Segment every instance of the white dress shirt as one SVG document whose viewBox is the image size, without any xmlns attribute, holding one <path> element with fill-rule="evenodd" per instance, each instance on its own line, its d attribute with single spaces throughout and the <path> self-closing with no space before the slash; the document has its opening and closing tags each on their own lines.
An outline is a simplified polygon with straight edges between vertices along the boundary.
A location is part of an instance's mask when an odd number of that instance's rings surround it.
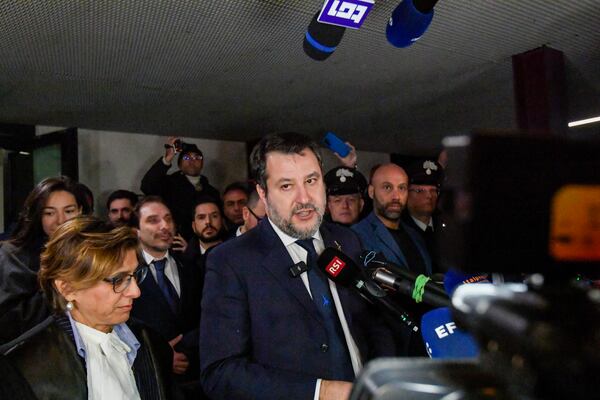
<svg viewBox="0 0 600 400">
<path fill-rule="evenodd" d="M 86 353 L 88 400 L 136 400 L 140 398 L 133 372 L 128 360 L 127 355 L 132 349 L 121 340 L 115 331 L 105 333 L 75 321 L 75 326 L 81 339 L 85 345 Z"/>
<path fill-rule="evenodd" d="M 343 311 L 343 307 L 340 300 L 335 283 L 327 279 L 340 323 L 343 331 L 346 343 L 347 344 L 352 365 L 355 375 L 357 375 L 362 368 L 362 362 L 358 348 L 351 334 Z M 299 239 L 289 236 L 280 229 L 269 219 L 269 222 L 284 245 L 294 263 L 303 262 L 307 263 L 307 251 L 295 242 Z M 324 242 L 318 229 L 313 236 L 313 244 L 317 254 L 321 254 L 325 248 Z M 307 272 L 303 272 L 300 276 L 311 298 L 310 286 Z M 318 400 L 320 392 L 320 387 L 321 379 L 317 379 L 314 400 Z"/>
<path fill-rule="evenodd" d="M 158 260 L 164 258 L 168 258 L 165 266 L 165 275 L 169 280 L 175 289 L 179 297 L 181 297 L 180 281 L 176 262 L 175 261 L 168 251 L 161 257 L 154 257 L 148 253 L 144 250 L 142 250 L 143 256 L 145 261 L 149 267 L 155 281 L 156 281 L 156 269 L 153 263 L 154 259 Z"/>
</svg>

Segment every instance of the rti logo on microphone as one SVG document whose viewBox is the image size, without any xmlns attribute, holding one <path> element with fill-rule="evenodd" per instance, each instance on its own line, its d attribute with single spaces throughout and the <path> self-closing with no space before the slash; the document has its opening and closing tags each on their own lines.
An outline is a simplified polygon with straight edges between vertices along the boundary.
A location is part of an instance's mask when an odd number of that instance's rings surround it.
<svg viewBox="0 0 600 400">
<path fill-rule="evenodd" d="M 334 277 L 338 277 L 337 276 L 345 266 L 346 264 L 341 259 L 336 256 L 335 256 L 332 261 L 328 264 L 326 268 L 326 272 L 330 275 Z"/>
<path fill-rule="evenodd" d="M 322 23 L 331 24 L 353 29 L 359 29 L 363 23 L 374 4 L 374 0 L 326 0 L 317 21 Z"/>
</svg>

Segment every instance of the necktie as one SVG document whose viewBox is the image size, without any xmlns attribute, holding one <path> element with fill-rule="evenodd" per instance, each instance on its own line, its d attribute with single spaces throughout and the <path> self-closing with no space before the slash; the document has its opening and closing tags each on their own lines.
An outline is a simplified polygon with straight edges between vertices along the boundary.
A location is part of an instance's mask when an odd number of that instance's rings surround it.
<svg viewBox="0 0 600 400">
<path fill-rule="evenodd" d="M 166 264 L 167 258 L 162 258 L 164 259 L 156 260 L 153 262 L 156 272 L 157 283 L 162 292 L 164 297 L 172 311 L 176 314 L 178 310 L 179 297 L 173 285 L 167 277 L 166 278 L 165 271 Z"/>
<path fill-rule="evenodd" d="M 354 378 L 354 374 L 346 343 L 329 288 L 328 279 L 317 269 L 317 254 L 312 239 L 296 240 L 297 244 L 307 251 L 307 260 L 309 285 L 313 300 L 318 310 L 321 315 L 326 329 L 328 340 L 328 345 L 321 348 L 328 351 L 331 359 L 331 377 L 328 379 L 348 380 L 352 381 Z"/>
</svg>

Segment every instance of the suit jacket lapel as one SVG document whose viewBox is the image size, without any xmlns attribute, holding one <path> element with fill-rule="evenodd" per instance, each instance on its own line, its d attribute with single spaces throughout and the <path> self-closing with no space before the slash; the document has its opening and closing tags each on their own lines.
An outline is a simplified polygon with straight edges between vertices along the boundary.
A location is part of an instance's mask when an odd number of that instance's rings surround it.
<svg viewBox="0 0 600 400">
<path fill-rule="evenodd" d="M 378 218 L 373 212 L 372 217 L 375 219 L 371 221 L 375 227 L 375 233 L 378 237 L 381 243 L 382 243 L 400 260 L 402 265 L 406 267 L 407 262 L 403 254 L 398 245 L 392 236 L 392 235 L 385 226 Z"/>
<path fill-rule="evenodd" d="M 285 247 L 267 220 L 266 222 L 260 224 L 261 236 L 263 239 L 263 254 L 265 254 L 262 265 L 275 279 L 278 283 L 294 297 L 307 312 L 307 314 L 314 318 L 320 323 L 322 323 L 320 315 L 301 278 L 299 277 L 291 277 L 289 273 L 289 269 L 294 263 Z"/>
</svg>

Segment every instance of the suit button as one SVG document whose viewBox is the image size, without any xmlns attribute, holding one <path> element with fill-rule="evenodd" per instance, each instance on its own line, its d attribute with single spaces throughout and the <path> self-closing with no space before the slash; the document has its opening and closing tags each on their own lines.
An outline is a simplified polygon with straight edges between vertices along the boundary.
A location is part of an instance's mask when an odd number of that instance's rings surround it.
<svg viewBox="0 0 600 400">
<path fill-rule="evenodd" d="M 321 350 L 324 354 L 325 353 L 328 351 L 328 345 L 326 344 L 322 344 L 321 346 Z"/>
</svg>

